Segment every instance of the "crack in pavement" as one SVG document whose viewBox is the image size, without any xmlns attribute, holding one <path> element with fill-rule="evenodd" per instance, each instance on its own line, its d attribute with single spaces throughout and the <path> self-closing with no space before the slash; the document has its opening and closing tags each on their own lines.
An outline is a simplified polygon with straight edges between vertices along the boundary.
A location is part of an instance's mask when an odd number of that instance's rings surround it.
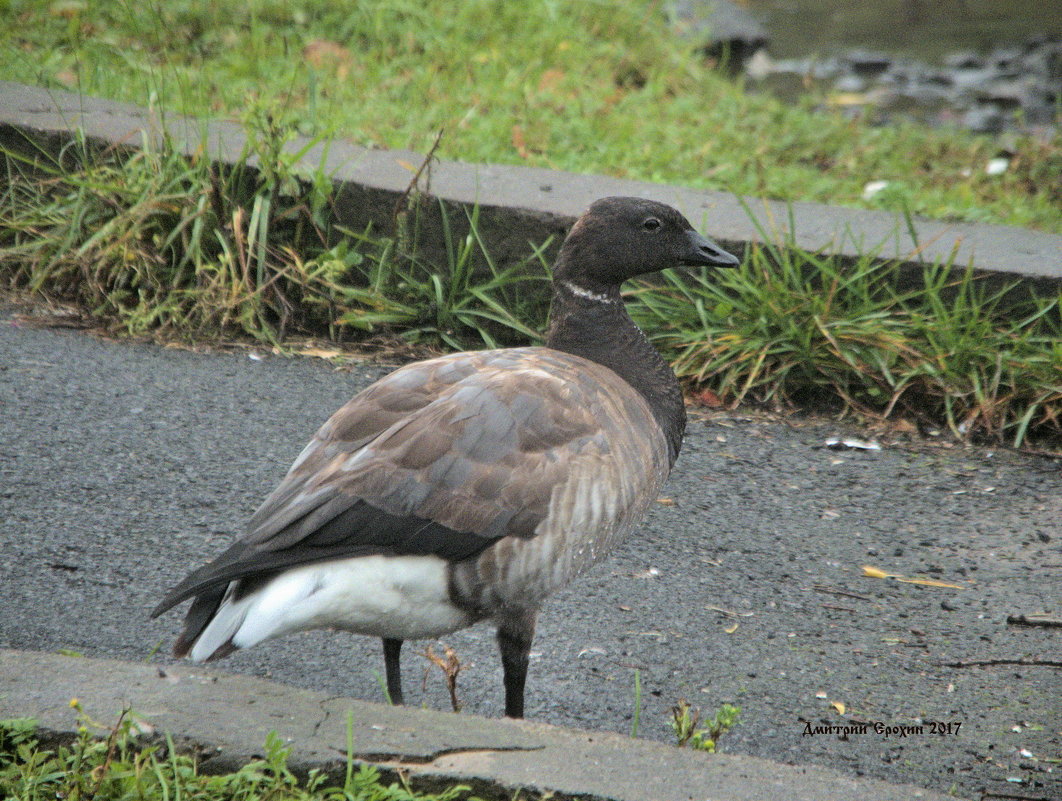
<svg viewBox="0 0 1062 801">
<path fill-rule="evenodd" d="M 533 746 L 462 746 L 441 748 L 425 756 L 417 756 L 392 752 L 358 752 L 352 755 L 356 758 L 393 767 L 404 765 L 430 765 L 446 757 L 461 755 L 524 752 L 535 752 L 545 750 L 546 746 L 544 744 Z M 330 749 L 346 757 L 346 753 L 334 747 Z"/>
</svg>

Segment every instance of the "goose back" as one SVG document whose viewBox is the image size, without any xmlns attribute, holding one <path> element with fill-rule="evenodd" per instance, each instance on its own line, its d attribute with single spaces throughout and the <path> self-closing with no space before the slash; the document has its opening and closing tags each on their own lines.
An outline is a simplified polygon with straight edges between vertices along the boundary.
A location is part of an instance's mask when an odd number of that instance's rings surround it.
<svg viewBox="0 0 1062 801">
<path fill-rule="evenodd" d="M 627 533 L 663 484 L 670 467 L 664 436 L 646 400 L 609 369 L 576 355 L 539 347 L 456 353 L 401 368 L 357 395 L 327 420 L 251 519 L 245 537 L 172 590 L 155 611 L 159 613 L 194 594 L 204 603 L 201 622 L 191 613 L 182 639 L 190 644 L 206 624 L 229 582 L 240 581 L 235 599 L 257 588 L 258 581 L 303 564 L 365 556 L 433 556 L 448 562 L 451 602 L 477 620 L 507 605 L 533 606 L 610 550 Z M 335 619 L 327 624 L 359 631 L 358 621 Z"/>
</svg>

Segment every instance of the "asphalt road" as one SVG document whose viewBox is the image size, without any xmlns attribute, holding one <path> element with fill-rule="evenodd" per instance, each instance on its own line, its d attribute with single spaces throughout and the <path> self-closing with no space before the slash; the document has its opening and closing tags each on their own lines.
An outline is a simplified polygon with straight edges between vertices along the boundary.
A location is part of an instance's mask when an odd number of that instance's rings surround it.
<svg viewBox="0 0 1062 801">
<path fill-rule="evenodd" d="M 741 706 L 741 722 L 721 743 L 722 749 L 793 763 L 810 763 L 970 796 L 1062 799 L 1062 629 L 1007 624 L 1007 616 L 1043 612 L 1062 617 L 1062 463 L 1007 451 L 923 443 L 889 444 L 882 451 L 832 450 L 821 446 L 832 433 L 860 433 L 826 422 L 784 423 L 731 413 L 693 421 L 669 487 L 638 533 L 605 562 L 552 599 L 541 616 L 528 685 L 528 717 L 564 725 L 630 732 L 636 699 L 635 672 L 641 679 L 640 737 L 670 740 L 670 707 L 682 698 L 709 713 L 726 701 Z M 104 341 L 83 332 L 26 327 L 6 309 L 0 319 L 0 646 L 164 662 L 181 616 L 146 617 L 165 589 L 225 547 L 320 423 L 355 391 L 386 372 L 386 365 L 361 362 L 341 371 L 320 360 L 183 350 Z M 382 699 L 380 642 L 343 633 L 299 634 L 235 655 L 217 667 L 369 700 Z M 463 663 L 458 690 L 468 712 L 496 717 L 502 710 L 501 670 L 490 627 L 480 626 L 445 639 Z M 450 705 L 441 673 L 407 645 L 404 667 L 408 702 L 443 709 Z M 959 588 L 864 576 L 863 565 L 906 577 L 933 579 Z"/>
</svg>

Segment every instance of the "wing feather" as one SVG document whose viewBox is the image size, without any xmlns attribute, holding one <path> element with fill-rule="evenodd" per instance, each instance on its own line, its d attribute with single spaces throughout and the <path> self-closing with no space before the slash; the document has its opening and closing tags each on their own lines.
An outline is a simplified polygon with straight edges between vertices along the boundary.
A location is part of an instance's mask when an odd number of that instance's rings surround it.
<svg viewBox="0 0 1062 801">
<path fill-rule="evenodd" d="M 634 426 L 646 428 L 640 438 L 666 451 L 663 435 L 642 398 L 609 369 L 580 358 L 541 347 L 455 354 L 401 368 L 355 396 L 322 426 L 280 483 L 252 516 L 245 536 L 215 560 L 192 573 L 166 596 L 154 612 L 155 616 L 190 596 L 214 596 L 231 581 L 266 575 L 307 562 L 369 554 L 433 554 L 454 562 L 472 558 L 505 537 L 531 539 L 556 504 L 557 489 L 573 479 L 577 487 L 601 477 L 601 461 Z M 579 515 L 561 514 L 584 525 L 595 525 L 607 508 L 631 503 L 622 487 L 605 499 L 587 489 L 568 488 L 560 494 L 592 502 Z M 614 455 L 630 469 L 659 473 L 642 448 Z"/>
</svg>

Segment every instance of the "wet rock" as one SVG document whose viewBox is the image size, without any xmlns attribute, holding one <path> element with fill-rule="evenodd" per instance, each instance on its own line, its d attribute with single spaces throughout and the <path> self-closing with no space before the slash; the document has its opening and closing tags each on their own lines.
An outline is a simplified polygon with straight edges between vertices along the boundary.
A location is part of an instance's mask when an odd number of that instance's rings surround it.
<svg viewBox="0 0 1062 801">
<path fill-rule="evenodd" d="M 949 73 L 941 71 L 928 71 L 923 77 L 924 83 L 928 85 L 946 88 L 954 87 L 955 81 L 953 76 Z"/>
<path fill-rule="evenodd" d="M 961 90 L 979 86 L 990 80 L 995 76 L 995 71 L 983 67 L 974 69 L 958 69 L 951 72 L 951 75 L 954 85 Z"/>
<path fill-rule="evenodd" d="M 866 91 L 866 81 L 857 75 L 846 75 L 841 77 L 834 83 L 834 87 L 837 91 L 842 92 L 860 93 Z"/>
<path fill-rule="evenodd" d="M 947 55 L 939 65 L 931 65 L 908 58 L 864 50 L 855 50 L 840 56 L 818 60 L 771 60 L 765 56 L 757 62 L 755 78 L 764 88 L 790 98 L 807 90 L 807 82 L 845 97 L 840 112 L 882 124 L 905 118 L 936 126 L 959 126 L 980 133 L 1024 132 L 1049 138 L 1057 132 L 1062 122 L 1058 109 L 1062 106 L 1062 40 L 1039 35 L 1018 46 L 1003 46 L 984 54 L 966 50 Z"/>
<path fill-rule="evenodd" d="M 766 48 L 759 48 L 749 59 L 745 65 L 745 71 L 746 75 L 754 80 L 760 80 L 771 74 L 774 69 L 774 63 L 767 52 Z"/>
<path fill-rule="evenodd" d="M 994 80 L 986 83 L 975 90 L 976 98 L 980 103 L 993 105 L 1003 110 L 1015 110 L 1029 105 L 1031 100 L 1030 93 L 1024 81 L 1018 80 Z"/>
<path fill-rule="evenodd" d="M 699 47 L 706 55 L 724 61 L 733 69 L 739 72 L 747 60 L 755 53 L 769 44 L 769 38 L 765 28 L 748 11 L 729 0 L 677 0 L 671 8 L 676 28 L 684 35 L 701 42 Z"/>
<path fill-rule="evenodd" d="M 945 56 L 942 60 L 943 65 L 950 70 L 955 71 L 966 71 L 983 70 L 985 65 L 985 61 L 984 57 L 973 51 L 959 51 Z"/>
<path fill-rule="evenodd" d="M 992 65 L 997 73 L 1003 77 L 1016 78 L 1022 74 L 1022 51 L 1016 48 L 1007 48 L 1005 49 L 998 49 L 993 52 L 991 59 Z"/>
<path fill-rule="evenodd" d="M 852 72 L 856 75 L 863 77 L 876 77 L 886 72 L 892 64 L 892 58 L 886 54 L 872 51 L 856 50 L 847 54 L 845 60 Z"/>
</svg>

